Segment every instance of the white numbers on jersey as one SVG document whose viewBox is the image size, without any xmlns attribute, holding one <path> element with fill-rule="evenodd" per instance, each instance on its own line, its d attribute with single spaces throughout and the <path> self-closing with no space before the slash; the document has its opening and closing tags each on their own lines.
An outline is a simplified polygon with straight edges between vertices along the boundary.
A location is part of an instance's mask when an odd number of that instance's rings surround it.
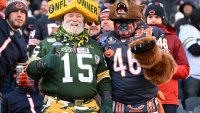
<svg viewBox="0 0 200 113">
<path fill-rule="evenodd" d="M 114 71 L 118 72 L 121 71 L 121 76 L 123 77 L 127 76 L 126 75 L 127 66 L 124 64 L 122 54 L 122 48 L 117 48 L 114 56 L 114 63 L 113 67 Z M 127 51 L 127 58 L 129 71 L 132 73 L 130 74 L 137 75 L 141 73 L 141 68 L 139 64 L 136 59 L 135 60 L 132 56 L 132 52 L 131 54 L 130 47 Z M 134 65 L 136 66 L 133 66 Z"/>
<path fill-rule="evenodd" d="M 36 31 L 37 30 L 32 30 L 30 33 L 29 38 L 34 38 Z"/>
<path fill-rule="evenodd" d="M 53 30 L 53 28 L 57 28 L 59 26 L 55 23 L 50 23 L 48 24 L 47 25 L 48 33 L 49 37 L 52 32 Z"/>
<path fill-rule="evenodd" d="M 93 73 L 92 66 L 87 64 L 88 65 L 83 64 L 83 60 L 84 58 L 88 58 L 92 59 L 92 54 L 77 54 L 77 59 L 78 67 L 83 70 L 88 70 L 88 75 L 90 76 L 86 77 L 85 77 L 83 73 L 78 73 L 78 77 L 81 82 L 84 82 L 91 83 L 93 79 Z M 70 70 L 71 70 L 70 67 L 69 53 L 65 53 L 65 54 L 62 58 L 63 61 L 64 59 L 64 65 L 65 77 L 63 77 L 63 82 L 65 83 L 69 82 L 73 82 L 73 77 L 69 76 L 71 75 Z M 75 69 L 74 71 L 76 71 Z"/>
<path fill-rule="evenodd" d="M 157 45 L 161 48 L 164 49 L 168 49 L 167 39 L 163 38 L 159 38 L 157 41 Z"/>
</svg>

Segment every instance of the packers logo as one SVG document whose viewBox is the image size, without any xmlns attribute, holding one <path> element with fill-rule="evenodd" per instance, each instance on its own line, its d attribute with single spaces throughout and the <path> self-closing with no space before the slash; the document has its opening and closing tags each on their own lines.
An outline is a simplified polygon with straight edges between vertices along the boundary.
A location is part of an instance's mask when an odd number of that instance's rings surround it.
<svg viewBox="0 0 200 113">
<path fill-rule="evenodd" d="M 99 64 L 100 60 L 100 57 L 97 55 L 94 56 L 96 64 Z"/>
<path fill-rule="evenodd" d="M 113 37 L 109 37 L 107 40 L 108 44 L 115 44 L 116 43 L 116 39 Z"/>
</svg>

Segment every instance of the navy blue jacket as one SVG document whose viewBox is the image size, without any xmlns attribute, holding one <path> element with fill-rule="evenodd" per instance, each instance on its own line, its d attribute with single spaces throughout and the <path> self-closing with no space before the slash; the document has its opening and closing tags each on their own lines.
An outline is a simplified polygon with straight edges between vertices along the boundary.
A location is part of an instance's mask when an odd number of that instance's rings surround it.
<svg viewBox="0 0 200 113">
<path fill-rule="evenodd" d="M 37 91 L 33 91 L 29 92 L 30 97 L 27 97 L 27 90 L 24 88 L 16 88 L 15 90 L 9 93 L 7 93 L 3 95 L 2 104 L 2 113 L 32 113 L 32 110 L 31 112 L 30 106 L 31 106 L 29 102 L 31 98 L 33 100 L 34 108 L 34 109 L 36 113 L 41 113 L 42 106 L 43 100 L 44 99 L 42 95 Z"/>
<path fill-rule="evenodd" d="M 151 27 L 147 25 L 143 22 L 139 22 L 141 23 L 138 23 L 134 33 L 129 39 L 130 40 L 123 40 L 125 39 L 119 37 L 114 31 L 106 33 L 107 34 L 102 34 L 98 41 L 103 48 L 105 57 L 106 62 L 107 60 L 108 69 L 109 67 L 112 83 L 112 92 L 113 100 L 119 102 L 126 104 L 136 104 L 145 102 L 151 99 L 156 96 L 158 89 L 158 87 L 150 82 L 149 80 L 145 79 L 144 75 L 143 70 L 135 58 L 133 58 L 132 54 L 129 47 L 129 43 L 130 43 L 134 40 L 136 40 L 142 38 L 146 36 L 155 36 L 158 41 L 159 38 L 163 38 L 164 32 L 162 32 L 160 28 L 155 27 Z M 146 31 L 148 30 L 152 32 L 140 32 L 142 31 Z"/>
<path fill-rule="evenodd" d="M 13 70 L 14 68 L 17 64 L 18 63 L 26 62 L 27 58 L 27 45 L 24 38 L 22 36 L 19 31 L 14 32 L 10 27 L 6 21 L 7 20 L 1 19 L 0 20 L 0 91 L 2 88 L 3 79 L 7 76 L 13 75 L 15 73 Z"/>
</svg>

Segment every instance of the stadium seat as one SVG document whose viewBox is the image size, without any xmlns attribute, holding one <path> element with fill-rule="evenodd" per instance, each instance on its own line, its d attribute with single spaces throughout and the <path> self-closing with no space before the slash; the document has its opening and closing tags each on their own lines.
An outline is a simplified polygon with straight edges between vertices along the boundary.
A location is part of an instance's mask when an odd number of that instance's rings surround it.
<svg viewBox="0 0 200 113">
<path fill-rule="evenodd" d="M 186 99 L 185 102 L 185 109 L 188 111 L 194 111 L 194 108 L 200 105 L 200 97 L 190 97 Z M 200 113 L 200 112 L 199 111 L 199 113 Z"/>
<path fill-rule="evenodd" d="M 178 107 L 177 112 L 178 113 L 189 113 L 189 112 L 182 108 L 183 107 Z"/>
<path fill-rule="evenodd" d="M 194 108 L 194 113 L 200 113 L 200 105 Z"/>
</svg>

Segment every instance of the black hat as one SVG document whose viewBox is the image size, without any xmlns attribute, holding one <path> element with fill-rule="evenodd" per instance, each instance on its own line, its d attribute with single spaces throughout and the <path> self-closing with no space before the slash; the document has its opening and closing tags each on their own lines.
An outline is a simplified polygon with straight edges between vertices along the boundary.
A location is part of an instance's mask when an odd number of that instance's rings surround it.
<svg viewBox="0 0 200 113">
<path fill-rule="evenodd" d="M 196 28 L 200 30 L 200 9 L 196 10 L 194 10 L 191 16 L 191 24 L 196 27 Z"/>
<path fill-rule="evenodd" d="M 28 17 L 26 20 L 24 27 L 23 25 L 23 29 L 24 29 L 30 32 L 32 29 L 33 31 L 34 25 L 34 24 L 36 21 L 36 19 L 32 17 Z"/>
<path fill-rule="evenodd" d="M 193 2 L 191 1 L 193 0 L 188 0 L 186 1 L 180 6 L 179 11 L 184 14 L 183 8 L 184 10 L 185 5 L 190 5 L 194 8 L 192 9 L 196 9 L 196 8 Z"/>
<path fill-rule="evenodd" d="M 147 17 L 149 15 L 156 15 L 160 16 L 163 20 L 165 19 L 165 15 L 164 6 L 162 3 L 158 2 L 150 2 L 147 7 L 145 11 L 145 17 Z"/>
<path fill-rule="evenodd" d="M 22 10 L 26 13 L 26 17 L 28 12 L 28 7 L 27 6 L 23 0 L 11 0 L 7 2 L 7 6 L 5 10 L 5 19 L 7 19 L 10 13 L 15 11 Z"/>
</svg>

